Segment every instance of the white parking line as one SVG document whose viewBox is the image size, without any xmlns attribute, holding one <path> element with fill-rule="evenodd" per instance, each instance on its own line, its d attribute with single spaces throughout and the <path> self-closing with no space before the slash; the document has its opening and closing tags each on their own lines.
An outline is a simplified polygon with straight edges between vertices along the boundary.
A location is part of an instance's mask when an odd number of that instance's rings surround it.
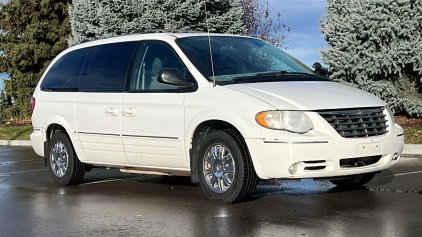
<svg viewBox="0 0 422 237">
<path fill-rule="evenodd" d="M 24 162 L 37 161 L 41 161 L 38 159 L 30 159 L 26 160 L 14 160 L 4 161 L 0 161 L 0 163 L 13 163 Z"/>
<path fill-rule="evenodd" d="M 121 181 L 126 179 L 110 179 L 108 180 L 96 181 L 87 183 L 83 183 L 79 185 L 87 185 L 91 184 L 104 183 L 108 182 Z"/>
<path fill-rule="evenodd" d="M 0 173 L 0 176 L 8 175 L 13 174 L 25 173 L 34 172 L 45 171 L 48 169 L 38 169 L 40 170 L 36 170 L 20 171 L 14 172 Z"/>
<path fill-rule="evenodd" d="M 394 176 L 399 176 L 411 174 L 422 173 L 422 171 L 414 171 L 416 172 L 411 172 L 399 174 L 395 174 Z"/>
<path fill-rule="evenodd" d="M 1 151 L 0 156 L 1 157 L 7 157 L 13 155 L 15 155 L 18 154 L 14 151 L 8 152 L 4 152 L 0 150 Z M 29 156 L 34 157 L 34 154 L 29 154 L 30 153 L 26 154 L 19 154 L 19 157 L 25 156 Z"/>
<path fill-rule="evenodd" d="M 384 176 L 378 177 L 375 178 L 377 179 L 391 177 L 400 176 L 414 174 L 422 173 L 422 171 L 417 171 L 413 172 L 403 173 L 397 174 Z"/>
</svg>

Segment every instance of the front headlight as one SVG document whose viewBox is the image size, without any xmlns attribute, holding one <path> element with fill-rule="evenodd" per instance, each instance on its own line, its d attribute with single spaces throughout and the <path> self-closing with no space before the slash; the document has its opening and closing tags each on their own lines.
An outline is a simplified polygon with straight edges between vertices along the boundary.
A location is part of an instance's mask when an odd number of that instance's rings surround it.
<svg viewBox="0 0 422 237">
<path fill-rule="evenodd" d="M 303 112 L 299 111 L 266 111 L 256 114 L 256 120 L 258 124 L 266 128 L 273 129 L 282 130 L 286 130 L 291 132 L 300 133 L 305 133 L 313 129 L 313 125 L 309 118 Z"/>
</svg>

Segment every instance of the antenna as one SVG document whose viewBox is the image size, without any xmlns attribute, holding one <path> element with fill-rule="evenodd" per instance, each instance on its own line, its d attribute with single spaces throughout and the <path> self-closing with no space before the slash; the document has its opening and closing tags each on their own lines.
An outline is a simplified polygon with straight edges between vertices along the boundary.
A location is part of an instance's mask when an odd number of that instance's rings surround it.
<svg viewBox="0 0 422 237">
<path fill-rule="evenodd" d="M 216 86 L 215 75 L 213 62 L 212 49 L 210 38 L 210 33 L 209 28 L 208 17 L 206 3 L 208 1 L 204 1 L 205 9 L 206 23 L 208 35 L 208 40 L 210 52 L 211 65 L 212 73 L 213 87 L 215 87 Z"/>
</svg>

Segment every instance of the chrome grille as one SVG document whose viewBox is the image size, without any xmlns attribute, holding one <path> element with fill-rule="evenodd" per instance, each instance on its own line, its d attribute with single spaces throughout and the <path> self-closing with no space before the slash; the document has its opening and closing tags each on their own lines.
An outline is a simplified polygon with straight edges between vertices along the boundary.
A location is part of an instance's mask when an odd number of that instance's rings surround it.
<svg viewBox="0 0 422 237">
<path fill-rule="evenodd" d="M 388 128 L 386 116 L 383 112 L 385 108 L 362 108 L 360 109 L 329 110 L 319 111 L 316 112 L 321 115 L 342 137 L 349 138 L 371 137 L 380 135 L 388 133 L 387 127 Z"/>
</svg>

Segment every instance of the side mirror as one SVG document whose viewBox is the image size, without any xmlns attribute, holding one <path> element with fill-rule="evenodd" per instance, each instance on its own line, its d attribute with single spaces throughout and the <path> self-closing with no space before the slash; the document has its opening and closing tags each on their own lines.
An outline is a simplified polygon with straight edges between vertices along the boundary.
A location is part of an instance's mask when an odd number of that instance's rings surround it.
<svg viewBox="0 0 422 237">
<path fill-rule="evenodd" d="M 157 82 L 163 84 L 181 87 L 190 87 L 194 84 L 186 79 L 180 77 L 179 73 L 176 69 L 170 68 L 166 68 L 160 70 L 157 77 Z"/>
</svg>

